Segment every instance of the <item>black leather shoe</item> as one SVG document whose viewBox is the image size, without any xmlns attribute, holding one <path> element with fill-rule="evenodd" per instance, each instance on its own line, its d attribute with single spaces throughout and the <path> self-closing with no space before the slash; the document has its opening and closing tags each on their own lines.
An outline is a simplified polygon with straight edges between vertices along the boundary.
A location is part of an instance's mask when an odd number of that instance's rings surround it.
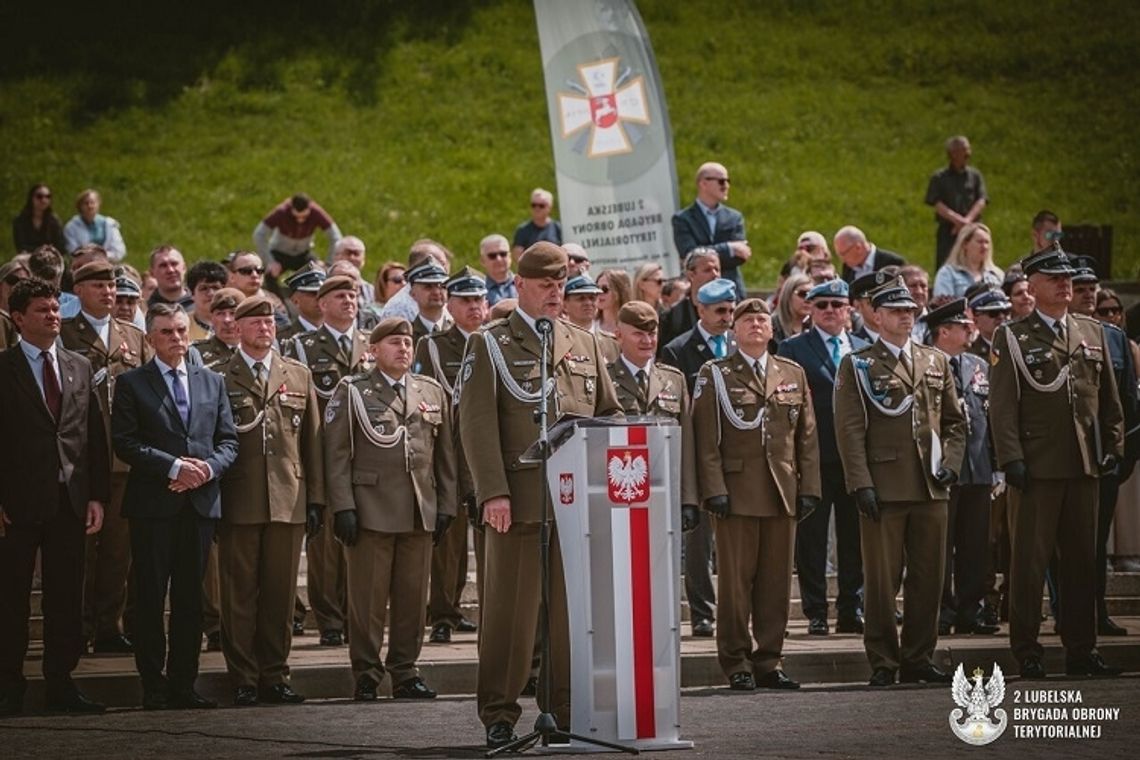
<svg viewBox="0 0 1140 760">
<path fill-rule="evenodd" d="M 874 687 L 884 687 L 894 685 L 896 672 L 892 669 L 879 667 L 875 669 L 868 685 Z"/>
<path fill-rule="evenodd" d="M 836 629 L 836 633 L 847 634 L 863 634 L 865 629 L 864 622 L 861 617 L 841 617 L 837 622 Z"/>
<path fill-rule="evenodd" d="M 466 618 L 461 618 L 455 629 L 457 632 L 466 633 L 472 633 L 478 630 L 477 624 Z"/>
<path fill-rule="evenodd" d="M 1029 656 L 1020 663 L 1020 676 L 1024 679 L 1045 679 L 1047 674 L 1039 657 Z"/>
<path fill-rule="evenodd" d="M 432 699 L 436 698 L 437 692 L 429 688 L 420 677 L 416 676 L 402 682 L 394 687 L 392 691 L 392 699 Z"/>
<path fill-rule="evenodd" d="M 1091 676 L 1108 677 L 1120 675 L 1123 671 L 1119 668 L 1107 665 L 1099 653 L 1093 651 L 1085 657 L 1077 660 L 1066 660 L 1066 674 L 1072 676 Z"/>
<path fill-rule="evenodd" d="M 537 676 L 531 676 L 527 681 L 520 695 L 526 697 L 536 697 L 538 688 L 538 680 Z"/>
<path fill-rule="evenodd" d="M 826 618 L 813 618 L 809 620 L 808 633 L 811 635 L 825 636 L 829 635 L 829 626 Z"/>
<path fill-rule="evenodd" d="M 730 675 L 729 680 L 729 686 L 730 690 L 745 691 L 751 691 L 755 690 L 756 686 L 755 680 L 753 674 L 749 672 L 738 672 Z"/>
<path fill-rule="evenodd" d="M 759 677 L 756 681 L 756 688 L 787 690 L 800 688 L 800 684 L 790 678 L 780 669 L 775 669 Z"/>
<path fill-rule="evenodd" d="M 378 684 L 370 678 L 366 676 L 361 676 L 357 682 L 354 691 L 353 699 L 357 701 L 373 701 L 377 699 L 377 690 Z"/>
<path fill-rule="evenodd" d="M 15 694 L 2 694 L 0 697 L 0 717 L 19 715 L 23 710 L 23 697 Z"/>
<path fill-rule="evenodd" d="M 999 625 L 999 615 L 997 609 L 991 605 L 987 604 L 983 608 L 979 616 L 979 622 L 989 625 Z"/>
<path fill-rule="evenodd" d="M 220 632 L 215 632 L 207 634 L 206 649 L 207 652 L 212 652 L 221 651 Z"/>
<path fill-rule="evenodd" d="M 120 634 L 111 637 L 98 639 L 93 642 L 92 647 L 93 654 L 128 654 L 133 653 L 133 646 L 131 641 L 126 637 Z"/>
<path fill-rule="evenodd" d="M 430 643 L 451 643 L 451 627 L 444 623 L 439 623 L 432 627 L 429 639 Z"/>
<path fill-rule="evenodd" d="M 931 664 L 927 664 L 917 668 L 905 668 L 900 669 L 899 678 L 899 683 L 932 683 L 947 684 L 952 683 L 953 678 L 952 674 L 944 672 Z"/>
<path fill-rule="evenodd" d="M 69 685 L 57 692 L 51 691 L 46 696 L 46 709 L 51 712 L 58 712 L 74 714 L 95 714 L 105 712 L 106 708 L 104 704 L 93 701 L 84 696 L 74 685 Z"/>
<path fill-rule="evenodd" d="M 234 706 L 239 707 L 250 707 L 258 705 L 259 702 L 256 688 L 250 686 L 240 686 L 235 689 L 235 694 L 233 702 Z"/>
<path fill-rule="evenodd" d="M 292 624 L 292 636 L 302 636 L 305 632 L 304 623 L 298 620 L 294 620 Z"/>
<path fill-rule="evenodd" d="M 205 709 L 213 709 L 218 706 L 216 701 L 206 698 L 202 696 L 192 689 L 186 691 L 171 693 L 168 699 L 168 703 L 171 709 L 190 709 L 194 710 Z"/>
<path fill-rule="evenodd" d="M 947 622 L 939 621 L 938 634 L 940 636 L 948 636 L 952 633 L 952 628 L 951 623 Z"/>
<path fill-rule="evenodd" d="M 1128 630 L 1114 622 L 1111 618 L 1105 617 L 1098 622 L 1098 635 L 1103 636 L 1124 636 L 1128 635 Z"/>
<path fill-rule="evenodd" d="M 500 721 L 489 726 L 486 731 L 486 743 L 488 749 L 496 749 L 511 743 L 517 739 L 516 735 L 511 724 L 505 721 Z"/>
<path fill-rule="evenodd" d="M 142 708 L 147 711 L 165 710 L 170 709 L 169 699 L 164 691 L 143 691 Z"/>
<path fill-rule="evenodd" d="M 903 612 L 896 610 L 895 613 L 895 621 L 897 626 L 901 626 L 903 623 Z"/>
<path fill-rule="evenodd" d="M 330 630 L 321 633 L 319 642 L 321 646 L 326 646 L 330 647 L 337 646 L 343 646 L 345 642 L 343 632 L 338 630 Z"/>
<path fill-rule="evenodd" d="M 967 624 L 959 624 L 954 627 L 957 634 L 988 635 L 993 635 L 999 633 L 1001 626 L 985 623 L 980 620 L 976 622 Z"/>
<path fill-rule="evenodd" d="M 261 691 L 260 697 L 263 702 L 274 704 L 300 704 L 304 702 L 306 698 L 292 689 L 290 685 L 286 683 L 277 683 Z"/>
<path fill-rule="evenodd" d="M 712 637 L 714 634 L 714 626 L 712 621 L 707 619 L 695 619 L 692 623 L 692 635 L 695 637 Z"/>
</svg>

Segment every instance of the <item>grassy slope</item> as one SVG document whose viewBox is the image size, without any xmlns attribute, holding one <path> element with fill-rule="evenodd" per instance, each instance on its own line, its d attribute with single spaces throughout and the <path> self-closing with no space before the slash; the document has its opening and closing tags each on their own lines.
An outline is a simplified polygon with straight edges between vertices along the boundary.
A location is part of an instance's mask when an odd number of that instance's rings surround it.
<svg viewBox="0 0 1140 760">
<path fill-rule="evenodd" d="M 843 223 L 858 223 L 878 242 L 927 264 L 932 257 L 933 222 L 922 200 L 928 174 L 943 162 L 942 143 L 950 133 L 967 133 L 994 200 L 986 219 L 995 230 L 997 258 L 1005 264 L 1026 250 L 1028 220 L 1039 207 L 1053 207 L 1066 221 L 1115 224 L 1117 277 L 1135 274 L 1138 257 L 1140 174 L 1134 119 L 1140 112 L 1136 60 L 1140 42 L 1140 5 L 1119 0 L 1102 3 L 967 2 L 949 9 L 942 3 L 870 2 L 739 2 L 643 0 L 639 5 L 651 33 L 670 105 L 682 198 L 691 197 L 691 175 L 698 162 L 714 157 L 727 163 L 735 180 L 731 202 L 745 213 L 756 257 L 745 272 L 753 284 L 769 284 L 800 229 L 815 228 L 829 234 Z M 40 77 L 31 66 L 0 79 L 0 208 L 16 213 L 31 182 L 44 178 L 57 192 L 57 208 L 69 212 L 72 194 L 88 184 L 103 189 L 106 211 L 120 219 L 135 264 L 156 242 L 170 240 L 196 259 L 246 245 L 259 215 L 293 190 L 305 189 L 370 246 L 370 268 L 402 253 L 417 236 L 436 237 L 470 260 L 483 233 L 510 230 L 522 218 L 529 189 L 554 183 L 533 14 L 524 0 L 482 3 L 429 35 L 420 17 L 388 22 L 384 36 L 344 52 L 332 44 L 290 44 L 284 56 L 255 36 L 235 41 L 182 74 L 181 89 L 159 98 L 145 72 L 104 74 L 52 66 Z M 194 43 L 174 34 L 163 41 L 174 57 Z"/>
</svg>

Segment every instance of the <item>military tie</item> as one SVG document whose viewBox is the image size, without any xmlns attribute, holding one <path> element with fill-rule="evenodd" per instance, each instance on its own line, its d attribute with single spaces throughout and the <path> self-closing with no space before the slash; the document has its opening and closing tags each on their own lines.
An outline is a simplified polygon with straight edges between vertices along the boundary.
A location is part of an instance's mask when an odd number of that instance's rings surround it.
<svg viewBox="0 0 1140 760">
<path fill-rule="evenodd" d="M 961 393 L 963 385 L 961 375 L 961 361 L 959 356 L 950 357 L 950 363 L 953 375 L 954 382 L 957 390 Z"/>
<path fill-rule="evenodd" d="M 726 355 L 726 338 L 722 335 L 712 335 L 713 353 L 716 358 L 724 358 Z"/>
<path fill-rule="evenodd" d="M 1062 344 L 1066 344 L 1066 339 L 1064 322 L 1063 318 L 1056 321 L 1054 326 L 1057 334 Z"/>
<path fill-rule="evenodd" d="M 757 360 L 753 362 L 753 369 L 761 389 L 765 389 L 766 377 L 765 371 L 762 367 L 760 362 Z"/>
<path fill-rule="evenodd" d="M 648 375 L 643 368 L 636 373 L 636 379 L 639 391 L 639 394 L 643 403 L 648 404 L 648 390 L 649 382 Z"/>
<path fill-rule="evenodd" d="M 831 336 L 828 340 L 830 347 L 830 353 L 833 364 L 838 367 L 842 358 L 841 353 L 841 343 L 838 336 Z"/>
<path fill-rule="evenodd" d="M 338 341 L 345 365 L 351 365 L 352 361 L 352 345 L 348 335 L 341 335 Z"/>
<path fill-rule="evenodd" d="M 405 394 L 405 385 L 401 382 L 394 382 L 392 386 L 393 391 L 399 403 L 398 415 L 403 419 L 406 419 L 407 415 L 407 408 Z"/>
<path fill-rule="evenodd" d="M 899 361 L 908 376 L 913 379 L 913 376 L 910 358 L 907 351 L 904 349 L 899 352 Z"/>
<path fill-rule="evenodd" d="M 260 360 L 253 364 L 252 368 L 254 376 L 254 387 L 259 396 L 263 401 L 266 397 L 266 387 L 265 366 Z"/>
<path fill-rule="evenodd" d="M 43 370 L 42 375 L 44 396 L 46 405 L 54 420 L 58 423 L 60 417 L 62 405 L 62 393 L 50 352 L 43 350 L 41 357 L 43 364 Z"/>
</svg>

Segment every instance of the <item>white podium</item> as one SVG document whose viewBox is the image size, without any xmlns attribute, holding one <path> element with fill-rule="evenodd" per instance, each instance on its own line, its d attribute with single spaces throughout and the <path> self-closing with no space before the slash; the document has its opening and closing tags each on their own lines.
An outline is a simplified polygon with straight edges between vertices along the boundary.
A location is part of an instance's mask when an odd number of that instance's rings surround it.
<svg viewBox="0 0 1140 760">
<path fill-rule="evenodd" d="M 565 421 L 551 430 L 548 478 L 567 586 L 571 674 L 571 732 L 643 750 L 692 748 L 692 742 L 679 740 L 680 641 L 680 510 L 681 430 L 675 421 L 656 417 L 616 419 L 581 419 Z M 572 750 L 599 751 L 596 747 L 573 741 Z"/>
</svg>

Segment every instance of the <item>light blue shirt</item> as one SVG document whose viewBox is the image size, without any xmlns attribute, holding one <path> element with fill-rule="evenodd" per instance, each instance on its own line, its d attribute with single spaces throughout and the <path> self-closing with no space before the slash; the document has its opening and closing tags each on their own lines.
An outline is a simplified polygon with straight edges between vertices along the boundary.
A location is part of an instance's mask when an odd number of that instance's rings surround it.
<svg viewBox="0 0 1140 760">
<path fill-rule="evenodd" d="M 487 292 L 486 297 L 488 305 L 492 306 L 499 301 L 508 298 L 517 298 L 518 294 L 513 275 L 509 274 L 508 278 L 502 282 L 497 282 L 488 276 L 485 280 Z"/>
<path fill-rule="evenodd" d="M 171 367 L 155 356 L 154 361 L 166 385 L 172 399 L 175 399 L 173 382 L 179 382 L 189 406 L 190 396 L 187 371 L 185 361 L 180 362 L 177 368 Z M 176 480 L 180 472 L 183 462 L 182 458 L 176 458 L 168 473 L 168 479 Z M 169 374 L 173 370 L 177 370 L 177 379 L 171 378 Z M 211 480 L 214 476 L 212 470 L 207 463 Z"/>
<path fill-rule="evenodd" d="M 936 298 L 946 296 L 953 298 L 963 297 L 969 287 L 976 282 L 973 273 L 965 269 L 945 263 L 936 274 L 932 290 L 932 296 Z M 1002 283 L 996 272 L 987 269 L 981 277 L 995 287 L 1000 287 Z"/>
<path fill-rule="evenodd" d="M 46 398 L 44 394 L 43 377 L 43 355 L 44 351 L 21 338 L 18 342 L 30 365 L 34 378 L 46 405 Z M 52 363 L 58 381 L 60 374 L 55 342 L 47 351 Z"/>
<path fill-rule="evenodd" d="M 78 297 L 72 293 L 61 292 L 58 299 L 60 306 L 60 312 L 61 318 L 67 319 L 77 316 L 81 310 L 81 303 Z"/>
<path fill-rule="evenodd" d="M 698 206 L 704 214 L 709 229 L 710 237 L 715 237 L 716 225 L 716 217 L 719 206 L 711 208 L 705 205 L 698 199 L 696 202 Z"/>
</svg>

